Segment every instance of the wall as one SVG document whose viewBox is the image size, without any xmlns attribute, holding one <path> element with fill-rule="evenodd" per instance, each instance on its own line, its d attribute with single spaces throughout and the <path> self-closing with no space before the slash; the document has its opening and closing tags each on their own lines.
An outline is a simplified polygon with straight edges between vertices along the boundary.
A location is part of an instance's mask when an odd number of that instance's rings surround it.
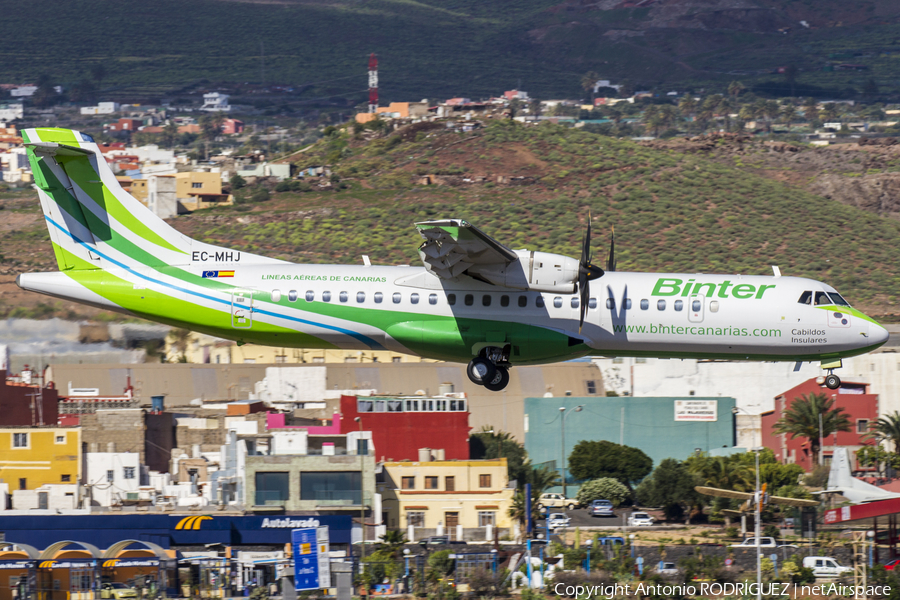
<svg viewBox="0 0 900 600">
<path fill-rule="evenodd" d="M 707 452 L 717 449 L 734 447 L 734 398 L 724 397 L 707 398 L 692 396 L 686 398 L 662 397 L 607 397 L 525 398 L 526 423 L 525 447 L 533 464 L 554 461 L 556 470 L 560 468 L 562 436 L 560 407 L 571 409 L 580 405 L 585 405 L 581 412 L 569 411 L 565 421 L 565 460 L 579 441 L 605 440 L 639 448 L 651 458 L 655 467 L 665 458 L 685 459 L 697 449 Z M 675 421 L 675 404 L 676 400 L 689 401 L 708 400 L 717 402 L 717 417 L 715 421 Z"/>
<path fill-rule="evenodd" d="M 7 372 L 4 368 L 0 373 L 0 426 L 56 425 L 58 418 L 58 394 L 56 389 L 50 388 L 41 389 L 36 386 L 31 386 L 7 382 Z M 40 413 L 32 414 L 32 403 L 39 392 L 41 396 Z"/>
<path fill-rule="evenodd" d="M 0 432 L 0 482 L 8 483 L 12 490 L 22 489 L 33 490 L 45 484 L 78 483 L 81 479 L 81 428 L 2 428 Z M 15 434 L 26 434 L 27 443 L 26 447 L 14 447 Z M 23 478 L 25 485 L 20 485 Z"/>
<path fill-rule="evenodd" d="M 140 462 L 138 453 L 130 452 L 87 452 L 85 456 L 85 484 L 91 486 L 87 495 L 91 498 L 90 505 L 107 507 L 120 504 L 128 498 L 128 493 L 137 493 L 140 486 Z M 113 471 L 113 481 L 108 480 L 107 471 Z M 131 478 L 127 477 L 126 468 L 130 469 Z"/>
</svg>

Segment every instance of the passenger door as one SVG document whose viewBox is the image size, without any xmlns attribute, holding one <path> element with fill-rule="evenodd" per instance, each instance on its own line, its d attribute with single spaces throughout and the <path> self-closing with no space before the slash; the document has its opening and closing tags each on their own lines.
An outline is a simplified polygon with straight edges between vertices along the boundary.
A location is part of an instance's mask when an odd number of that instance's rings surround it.
<svg viewBox="0 0 900 600">
<path fill-rule="evenodd" d="M 252 327 L 253 298 L 253 294 L 252 290 L 244 290 L 236 289 L 232 291 L 232 327 L 239 329 L 248 329 Z"/>
</svg>

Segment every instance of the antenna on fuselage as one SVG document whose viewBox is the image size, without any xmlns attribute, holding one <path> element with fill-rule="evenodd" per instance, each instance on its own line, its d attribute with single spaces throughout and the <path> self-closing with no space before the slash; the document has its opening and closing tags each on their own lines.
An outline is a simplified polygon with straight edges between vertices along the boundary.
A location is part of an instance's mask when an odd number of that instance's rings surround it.
<svg viewBox="0 0 900 600">
<path fill-rule="evenodd" d="M 772 269 L 773 271 L 774 277 L 781 277 L 781 273 L 779 267 L 775 265 L 772 265 Z"/>
</svg>

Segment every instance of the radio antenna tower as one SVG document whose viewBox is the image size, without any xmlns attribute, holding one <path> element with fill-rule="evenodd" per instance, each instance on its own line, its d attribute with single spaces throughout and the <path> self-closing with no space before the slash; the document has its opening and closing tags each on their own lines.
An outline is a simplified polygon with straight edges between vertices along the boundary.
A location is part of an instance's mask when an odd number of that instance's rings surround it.
<svg viewBox="0 0 900 600">
<path fill-rule="evenodd" d="M 376 113 L 378 105 L 378 82 L 377 59 L 376 54 L 372 53 L 369 58 L 368 68 L 369 82 L 369 113 Z"/>
</svg>

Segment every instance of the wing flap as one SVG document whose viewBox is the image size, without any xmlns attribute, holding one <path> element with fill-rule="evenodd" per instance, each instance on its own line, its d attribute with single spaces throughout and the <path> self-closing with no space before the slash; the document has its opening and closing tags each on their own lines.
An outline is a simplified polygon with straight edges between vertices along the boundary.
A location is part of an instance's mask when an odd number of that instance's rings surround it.
<svg viewBox="0 0 900 600">
<path fill-rule="evenodd" d="M 517 254 L 466 221 L 457 219 L 448 219 L 435 221 L 420 222 L 415 224 L 424 241 L 418 250 L 422 260 L 428 270 L 443 279 L 454 279 L 474 265 L 506 265 L 519 259 Z"/>
</svg>

